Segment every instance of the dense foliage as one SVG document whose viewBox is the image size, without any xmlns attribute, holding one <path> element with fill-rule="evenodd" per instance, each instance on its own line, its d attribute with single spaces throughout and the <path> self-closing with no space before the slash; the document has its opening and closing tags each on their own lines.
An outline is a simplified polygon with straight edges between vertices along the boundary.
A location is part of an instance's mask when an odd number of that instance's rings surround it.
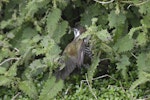
<svg viewBox="0 0 150 100">
<path fill-rule="evenodd" d="M 96 100 L 94 99 L 103 100 L 133 100 L 143 98 L 150 98 L 150 31 L 150 0 L 97 0 L 1 0 L 0 3 L 0 92 L 0 100 L 38 100 L 51 100 L 52 98 L 58 100 Z M 84 26 L 85 26 L 87 30 L 81 37 L 82 38 L 89 36 L 91 37 L 89 42 L 92 50 L 93 56 L 90 67 L 86 68 L 80 69 L 64 81 L 56 81 L 56 79 L 53 75 L 53 72 L 61 65 L 57 62 L 61 58 L 61 54 L 64 48 L 73 38 L 73 34 L 69 34 L 72 26 L 73 28 L 77 22 Z"/>
</svg>

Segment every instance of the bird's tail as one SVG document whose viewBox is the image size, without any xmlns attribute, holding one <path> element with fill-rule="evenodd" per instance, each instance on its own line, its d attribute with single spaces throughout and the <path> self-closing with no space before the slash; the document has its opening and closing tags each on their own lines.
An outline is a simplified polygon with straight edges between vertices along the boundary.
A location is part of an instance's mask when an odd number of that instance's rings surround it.
<svg viewBox="0 0 150 100">
<path fill-rule="evenodd" d="M 67 61 L 65 65 L 66 65 L 63 69 L 56 71 L 54 75 L 55 75 L 57 80 L 61 79 L 64 80 L 71 74 L 76 67 L 76 63 L 75 65 L 73 61 L 72 63 L 71 59 L 70 61 Z"/>
</svg>

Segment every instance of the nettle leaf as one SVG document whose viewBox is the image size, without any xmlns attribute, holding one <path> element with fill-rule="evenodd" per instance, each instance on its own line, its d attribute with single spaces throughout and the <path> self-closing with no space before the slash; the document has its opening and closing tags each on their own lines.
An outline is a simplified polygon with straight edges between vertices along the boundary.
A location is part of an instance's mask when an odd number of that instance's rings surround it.
<svg viewBox="0 0 150 100">
<path fill-rule="evenodd" d="M 17 66 L 19 63 L 19 61 L 15 61 L 17 62 L 13 63 L 12 67 L 11 65 L 9 69 L 5 74 L 7 76 L 13 77 L 17 75 Z"/>
<path fill-rule="evenodd" d="M 31 81 L 23 81 L 19 83 L 19 89 L 22 91 L 31 98 L 34 99 L 36 99 L 38 96 L 37 90 L 33 82 Z"/>
<path fill-rule="evenodd" d="M 141 20 L 141 24 L 144 26 L 150 27 L 149 21 L 150 23 L 150 16 L 149 18 L 150 14 L 149 12 L 147 15 L 143 16 L 143 19 Z"/>
<path fill-rule="evenodd" d="M 82 16 L 81 19 L 81 24 L 84 25 L 91 25 L 92 24 L 91 20 L 93 17 L 97 17 L 101 12 L 101 10 L 99 10 L 99 5 L 94 4 L 92 5 L 87 7 L 84 13 L 82 13 L 84 14 L 80 16 Z"/>
<path fill-rule="evenodd" d="M 41 42 L 41 46 L 45 47 L 43 48 L 43 52 L 44 50 L 47 57 L 50 56 L 51 58 L 52 59 L 56 58 L 59 54 L 61 52 L 60 48 L 55 42 L 53 39 L 46 38 L 42 41 Z M 52 61 L 53 60 L 51 60 L 51 61 Z"/>
<path fill-rule="evenodd" d="M 47 30 L 51 37 L 53 35 L 55 30 L 56 30 L 58 23 L 59 19 L 60 21 L 61 15 L 61 10 L 57 8 L 53 8 L 51 12 L 48 14 L 47 19 L 47 23 L 46 21 L 47 27 L 46 25 L 47 29 Z"/>
<path fill-rule="evenodd" d="M 88 70 L 88 73 L 87 71 L 89 81 L 92 82 L 92 80 L 94 76 L 96 69 L 100 61 L 99 56 L 98 54 L 97 56 L 93 57 L 92 62 L 92 64 Z"/>
<path fill-rule="evenodd" d="M 144 33 L 139 33 L 139 34 L 136 40 L 137 40 L 137 44 L 141 46 L 147 45 L 146 44 L 148 38 L 147 34 L 143 32 Z"/>
<path fill-rule="evenodd" d="M 14 47 L 19 49 L 20 53 L 24 53 L 30 46 L 31 48 L 32 38 L 37 35 L 37 31 L 34 29 L 30 27 L 25 27 L 23 29 L 22 27 L 22 31 L 21 29 L 20 31 L 15 33 L 15 36 L 11 42 L 11 43 L 13 46 Z"/>
<path fill-rule="evenodd" d="M 13 81 L 11 77 L 3 76 L 1 74 L 0 78 L 1 82 L 0 80 L 0 86 L 3 86 L 10 85 Z"/>
<path fill-rule="evenodd" d="M 45 7 L 50 1 L 48 0 L 37 0 L 39 1 L 35 0 L 31 0 L 33 1 L 28 2 L 28 4 L 27 4 L 25 9 L 26 11 L 25 10 L 26 14 L 26 18 L 31 17 L 33 17 L 36 12 L 41 8 Z"/>
<path fill-rule="evenodd" d="M 135 32 L 142 29 L 141 25 L 140 27 L 135 27 L 131 28 L 128 34 L 130 39 L 131 38 L 132 38 Z"/>
<path fill-rule="evenodd" d="M 134 90 L 138 85 L 143 84 L 149 81 L 150 83 L 150 73 L 147 73 L 143 71 L 140 71 L 139 75 L 138 73 L 139 78 L 140 79 L 138 79 L 132 83 L 132 84 L 130 88 L 130 90 Z"/>
<path fill-rule="evenodd" d="M 59 91 L 61 91 L 64 85 L 63 81 L 61 80 L 60 80 L 56 82 L 56 78 L 54 77 L 52 77 L 48 79 L 45 83 L 45 85 L 44 85 L 39 97 L 39 100 L 50 100 L 55 96 L 56 96 Z"/>
<path fill-rule="evenodd" d="M 144 71 L 148 72 L 146 71 L 150 72 L 149 65 L 150 67 L 150 58 L 148 57 L 147 53 L 142 53 L 138 55 L 137 59 L 136 63 L 137 61 L 138 70 L 141 71 L 141 70 Z"/>
<path fill-rule="evenodd" d="M 138 73 L 138 79 L 134 82 L 132 84 L 130 88 L 130 90 L 132 90 L 138 86 L 138 85 L 148 82 L 146 81 L 150 81 L 150 68 L 149 70 L 150 62 L 150 58 L 148 54 L 146 53 L 142 53 L 138 55 L 137 59 L 136 63 L 137 61 Z"/>
<path fill-rule="evenodd" d="M 119 61 L 116 65 L 117 65 L 117 68 L 120 72 L 121 70 L 122 76 L 123 74 L 124 79 L 127 79 L 127 66 L 131 65 L 130 64 L 129 57 L 128 59 L 127 55 L 122 55 L 121 59 Z"/>
<path fill-rule="evenodd" d="M 5 73 L 7 69 L 7 68 L 4 67 L 0 67 L 0 75 Z"/>
<path fill-rule="evenodd" d="M 47 65 L 45 65 L 45 64 L 40 61 L 42 60 L 34 60 L 29 66 L 26 70 L 25 73 L 26 77 L 30 79 L 30 78 L 38 76 L 40 74 L 44 73 L 44 72 L 47 67 Z"/>
<path fill-rule="evenodd" d="M 97 36 L 101 41 L 106 42 L 110 42 L 108 41 L 112 40 L 112 38 L 110 34 L 111 33 L 107 33 L 109 32 L 105 29 L 105 30 L 100 31 L 96 33 Z"/>
<path fill-rule="evenodd" d="M 114 49 L 119 53 L 120 53 L 132 50 L 134 46 L 134 41 L 131 37 L 130 39 L 128 35 L 125 36 L 117 41 L 114 46 Z"/>
<path fill-rule="evenodd" d="M 150 3 L 148 0 L 147 3 L 145 3 L 139 6 L 139 12 L 143 14 L 146 14 L 150 12 L 150 5 L 149 7 Z M 144 1 L 143 0 L 143 2 L 144 2 Z M 146 2 L 146 1 L 145 0 L 145 2 Z"/>
<path fill-rule="evenodd" d="M 118 14 L 115 13 L 115 11 L 111 11 L 109 15 L 108 16 L 109 24 L 110 28 L 117 27 L 125 23 L 126 18 L 125 14 L 124 14 L 121 12 Z"/>
<path fill-rule="evenodd" d="M 56 43 L 60 43 L 60 41 L 61 37 L 65 34 L 67 30 L 66 30 L 68 26 L 68 25 L 67 21 L 61 21 L 63 22 L 59 23 L 53 35 L 52 36 L 52 37 Z"/>
</svg>

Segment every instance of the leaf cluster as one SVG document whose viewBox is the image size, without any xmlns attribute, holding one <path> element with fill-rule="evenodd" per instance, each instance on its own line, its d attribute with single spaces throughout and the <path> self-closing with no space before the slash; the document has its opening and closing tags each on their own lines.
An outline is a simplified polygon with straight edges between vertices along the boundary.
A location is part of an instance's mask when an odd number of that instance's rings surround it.
<svg viewBox="0 0 150 100">
<path fill-rule="evenodd" d="M 149 87 L 150 79 L 150 33 L 150 0 L 115 0 L 112 2 L 107 2 L 107 0 L 96 0 L 92 1 L 88 0 L 1 0 L 0 3 L 0 92 L 1 90 L 0 97 L 2 99 L 13 100 L 17 98 L 21 100 L 26 99 L 39 100 L 64 99 L 77 99 L 86 100 L 90 98 L 91 100 L 96 99 L 104 100 L 109 99 L 124 99 L 131 100 L 144 97 L 150 97 L 150 85 Z M 57 81 L 53 75 L 54 70 L 60 67 L 59 60 L 63 51 L 65 46 L 73 39 L 73 35 L 67 34 L 71 31 L 70 27 L 76 26 L 76 22 L 86 27 L 87 31 L 79 38 L 89 37 L 89 44 L 92 51 L 93 55 L 90 67 L 86 71 L 81 71 L 82 75 L 74 75 L 69 77 L 65 84 L 63 81 Z M 111 78 L 98 79 L 94 77 L 101 75 L 103 69 L 102 65 Z M 84 84 L 79 85 L 81 80 L 85 78 Z M 103 64 L 106 60 L 108 62 Z"/>
</svg>

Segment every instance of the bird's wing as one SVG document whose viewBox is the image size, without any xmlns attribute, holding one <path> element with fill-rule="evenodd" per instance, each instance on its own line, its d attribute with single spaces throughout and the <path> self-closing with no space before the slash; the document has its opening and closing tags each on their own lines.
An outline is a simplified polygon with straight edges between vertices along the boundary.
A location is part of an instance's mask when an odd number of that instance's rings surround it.
<svg viewBox="0 0 150 100">
<path fill-rule="evenodd" d="M 56 72 L 55 75 L 57 79 L 57 80 L 62 79 L 64 80 L 65 79 L 72 73 L 76 66 L 76 65 L 72 59 L 68 59 L 68 61 L 66 61 L 65 65 L 66 65 L 63 69 Z"/>
</svg>

